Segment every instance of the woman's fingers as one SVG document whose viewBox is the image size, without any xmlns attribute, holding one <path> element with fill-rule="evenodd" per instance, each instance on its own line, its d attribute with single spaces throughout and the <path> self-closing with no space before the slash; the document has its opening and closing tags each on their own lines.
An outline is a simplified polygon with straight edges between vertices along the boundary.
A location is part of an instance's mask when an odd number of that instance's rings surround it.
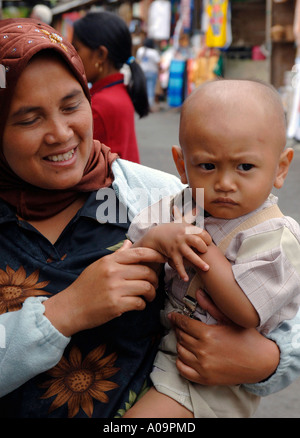
<svg viewBox="0 0 300 438">
<path fill-rule="evenodd" d="M 193 320 L 186 316 L 174 312 L 171 316 L 171 320 L 174 325 L 174 327 L 177 339 L 177 358 L 176 365 L 180 374 L 185 378 L 196 383 L 205 384 L 209 384 L 208 376 L 210 375 L 205 368 L 208 361 L 206 357 L 206 348 L 207 342 L 205 332 L 206 325 L 198 320 Z"/>
<path fill-rule="evenodd" d="M 201 363 L 197 357 L 191 352 L 185 348 L 185 347 L 178 343 L 177 346 L 177 356 L 176 365 L 179 372 L 182 376 L 192 382 L 206 384 L 205 380 L 200 374 L 198 370 L 201 365 Z"/>
<path fill-rule="evenodd" d="M 123 251 L 130 248 L 133 245 L 131 241 L 127 239 L 125 240 L 124 241 L 121 247 L 121 248 L 118 249 L 117 252 Z"/>
<path fill-rule="evenodd" d="M 125 278 L 120 286 L 121 295 L 124 297 L 137 297 L 137 296 L 141 297 L 147 301 L 150 302 L 155 298 L 156 294 L 156 289 L 158 285 L 158 279 L 147 278 L 139 279 L 132 278 L 134 279 L 129 280 Z"/>
<path fill-rule="evenodd" d="M 188 317 L 177 312 L 174 312 L 168 315 L 174 328 L 179 346 L 178 349 L 182 348 L 186 349 L 189 353 L 190 361 L 196 358 L 198 353 L 197 349 L 199 344 L 197 343 L 206 335 L 204 330 L 207 326 L 199 320 L 194 320 Z M 177 353 L 183 353 L 183 350 L 181 350 Z"/>
<path fill-rule="evenodd" d="M 152 291 L 151 284 L 155 289 L 158 285 L 158 277 L 156 272 L 151 266 L 152 263 L 161 263 L 165 262 L 165 257 L 153 249 L 136 247 L 125 250 L 121 249 L 113 254 L 105 257 L 99 260 L 99 264 L 104 267 L 105 277 L 110 278 L 119 278 L 121 282 L 120 286 L 123 290 L 132 288 L 132 293 L 137 290 L 141 291 L 147 295 L 150 294 L 148 298 L 152 299 Z M 130 281 L 130 285 L 127 283 Z"/>
<path fill-rule="evenodd" d="M 166 259 L 163 255 L 153 249 L 148 248 L 144 247 L 124 248 L 122 247 L 112 255 L 116 256 L 115 257 L 115 261 L 119 263 L 129 265 L 127 264 L 142 263 L 165 263 Z M 123 246 L 128 245 L 125 240 Z"/>
<path fill-rule="evenodd" d="M 147 302 L 142 296 L 138 295 L 125 295 L 127 296 L 123 296 L 121 305 L 119 307 L 120 311 L 120 315 L 129 311 L 140 311 L 144 310 L 147 304 Z"/>
<path fill-rule="evenodd" d="M 45 314 L 55 327 L 66 336 L 70 336 L 76 332 L 101 325 L 128 311 L 144 309 L 147 301 L 152 301 L 155 297 L 158 281 L 157 274 L 147 263 L 162 263 L 165 259 L 159 252 L 146 248 L 131 248 L 131 242 L 125 242 L 123 247 L 112 254 L 103 257 L 87 267 L 68 288 L 52 297 L 47 301 Z M 68 312 L 64 311 L 68 307 Z"/>
<path fill-rule="evenodd" d="M 164 259 L 162 255 L 155 251 L 147 248 L 130 248 L 126 250 L 121 250 L 101 258 L 85 269 L 76 282 L 80 285 L 79 291 L 87 290 L 85 285 L 92 289 L 95 295 L 103 296 L 104 291 L 109 297 L 116 296 L 116 302 L 119 297 L 142 295 L 148 300 L 152 300 L 155 295 L 155 290 L 158 285 L 158 278 L 156 272 L 147 264 L 153 262 L 158 262 Z"/>
</svg>

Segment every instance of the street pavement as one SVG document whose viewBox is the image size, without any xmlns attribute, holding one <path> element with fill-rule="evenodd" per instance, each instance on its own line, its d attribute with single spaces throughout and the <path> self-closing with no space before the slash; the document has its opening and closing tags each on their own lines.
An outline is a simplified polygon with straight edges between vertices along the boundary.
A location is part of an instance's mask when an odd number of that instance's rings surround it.
<svg viewBox="0 0 300 438">
<path fill-rule="evenodd" d="M 141 159 L 141 163 L 147 166 L 158 169 L 177 175 L 176 169 L 172 159 L 171 150 L 172 145 L 179 144 L 178 136 L 179 118 L 180 112 L 178 108 L 170 108 L 164 103 L 162 103 L 159 110 L 142 119 L 136 118 L 136 130 L 140 152 Z M 287 388 L 279 392 L 263 398 L 257 411 L 254 418 L 300 418 L 300 377 L 296 381 Z M 274 192 L 279 198 L 279 206 L 283 212 L 300 222 L 300 199 L 299 195 L 300 179 L 300 144 L 290 140 L 288 145 L 294 148 L 294 158 L 287 178 L 283 188 Z"/>
</svg>

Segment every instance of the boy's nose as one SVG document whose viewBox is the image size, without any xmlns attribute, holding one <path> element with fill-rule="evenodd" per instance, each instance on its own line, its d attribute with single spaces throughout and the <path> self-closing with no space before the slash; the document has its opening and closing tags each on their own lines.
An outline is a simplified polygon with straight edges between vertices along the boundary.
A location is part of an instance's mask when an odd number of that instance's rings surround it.
<svg viewBox="0 0 300 438">
<path fill-rule="evenodd" d="M 228 192 L 235 191 L 236 189 L 236 185 L 235 181 L 234 176 L 226 172 L 224 172 L 219 174 L 217 179 L 215 183 L 215 190 L 221 192 Z"/>
</svg>

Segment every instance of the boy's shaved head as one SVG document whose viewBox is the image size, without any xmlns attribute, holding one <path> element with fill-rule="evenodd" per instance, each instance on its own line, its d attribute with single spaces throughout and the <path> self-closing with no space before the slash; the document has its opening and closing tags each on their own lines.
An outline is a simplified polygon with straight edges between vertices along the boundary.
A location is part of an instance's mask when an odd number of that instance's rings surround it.
<svg viewBox="0 0 300 438">
<path fill-rule="evenodd" d="M 225 80 L 207 81 L 189 95 L 182 106 L 180 122 L 180 130 L 179 137 L 181 146 L 184 147 L 186 134 L 189 130 L 190 120 L 195 121 L 195 117 L 199 117 L 199 122 L 205 127 L 219 123 L 229 123 L 233 126 L 239 117 L 246 117 L 251 124 L 251 118 L 260 118 L 262 122 L 269 127 L 270 141 L 277 145 L 281 153 L 285 146 L 286 140 L 286 126 L 285 115 L 281 99 L 277 91 L 270 85 L 263 82 L 247 80 Z"/>
</svg>

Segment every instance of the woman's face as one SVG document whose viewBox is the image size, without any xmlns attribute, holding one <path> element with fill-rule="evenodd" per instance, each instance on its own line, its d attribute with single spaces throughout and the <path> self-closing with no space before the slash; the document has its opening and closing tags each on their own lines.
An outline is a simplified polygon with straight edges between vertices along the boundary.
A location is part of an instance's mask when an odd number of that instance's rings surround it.
<svg viewBox="0 0 300 438">
<path fill-rule="evenodd" d="M 98 50 L 94 50 L 88 47 L 82 43 L 79 39 L 74 36 L 72 43 L 80 57 L 84 66 L 85 72 L 88 82 L 92 83 L 92 84 L 96 82 L 101 76 L 99 72 L 99 67 L 96 66 L 99 61 L 98 56 Z"/>
<path fill-rule="evenodd" d="M 3 153 L 11 169 L 23 180 L 35 186 L 46 189 L 67 189 L 77 184 L 81 179 L 91 151 L 93 134 L 91 107 L 80 84 L 71 73 L 65 64 L 56 57 L 47 58 L 43 56 L 39 56 L 31 61 L 19 78 L 11 104 L 3 136 Z"/>
</svg>

